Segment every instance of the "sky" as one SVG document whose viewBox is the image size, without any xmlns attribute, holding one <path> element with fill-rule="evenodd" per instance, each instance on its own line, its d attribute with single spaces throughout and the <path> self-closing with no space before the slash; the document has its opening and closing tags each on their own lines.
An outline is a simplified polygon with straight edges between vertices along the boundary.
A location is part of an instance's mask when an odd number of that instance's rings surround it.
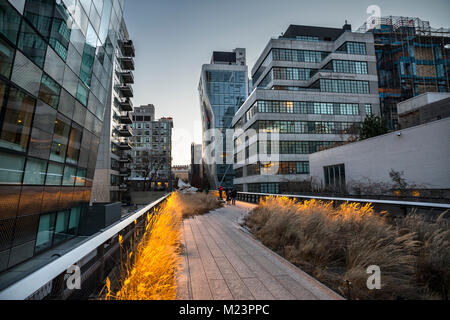
<svg viewBox="0 0 450 320">
<path fill-rule="evenodd" d="M 279 36 L 291 24 L 341 28 L 347 19 L 354 30 L 361 26 L 370 15 L 367 11 L 368 6 L 376 5 L 380 8 L 381 16 L 396 15 L 417 17 L 430 22 L 433 28 L 450 27 L 450 0 L 391 0 L 385 1 L 345 0 L 194 0 L 125 0 L 125 20 L 136 49 L 134 96 L 133 102 L 135 106 L 154 104 L 157 118 L 164 117 L 173 117 L 174 121 L 172 155 L 174 165 L 190 164 L 190 142 L 201 143 L 201 131 L 199 97 L 197 89 L 202 65 L 210 62 L 212 51 L 230 51 L 238 47 L 246 48 L 249 73 L 270 38 Z"/>
</svg>

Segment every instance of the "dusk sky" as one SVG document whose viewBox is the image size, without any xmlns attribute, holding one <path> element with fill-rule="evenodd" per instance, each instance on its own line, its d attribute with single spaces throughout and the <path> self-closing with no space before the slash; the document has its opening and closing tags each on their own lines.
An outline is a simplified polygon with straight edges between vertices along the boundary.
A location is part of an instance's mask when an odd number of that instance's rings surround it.
<svg viewBox="0 0 450 320">
<path fill-rule="evenodd" d="M 249 72 L 270 38 L 279 36 L 291 24 L 309 25 L 341 28 L 347 19 L 354 30 L 363 24 L 369 16 L 365 10 L 371 5 L 379 5 L 382 16 L 397 15 L 417 17 L 431 22 L 431 26 L 437 28 L 450 26 L 449 14 L 450 10 L 450 1 L 446 0 L 419 1 L 413 0 L 367 1 L 280 0 L 125 0 L 125 18 L 131 38 L 134 42 L 136 48 L 134 98 L 133 102 L 135 106 L 150 104 L 155 104 L 157 118 L 170 116 L 174 118 L 173 165 L 190 163 L 190 142 L 201 143 L 201 132 L 199 98 L 197 88 L 202 64 L 209 63 L 212 51 L 230 51 L 237 47 L 247 48 L 247 61 Z"/>
</svg>

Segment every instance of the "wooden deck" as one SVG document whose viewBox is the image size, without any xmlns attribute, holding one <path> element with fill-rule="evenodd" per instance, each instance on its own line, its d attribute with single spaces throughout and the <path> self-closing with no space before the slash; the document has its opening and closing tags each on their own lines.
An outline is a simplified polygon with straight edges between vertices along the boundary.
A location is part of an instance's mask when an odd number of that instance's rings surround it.
<svg viewBox="0 0 450 320">
<path fill-rule="evenodd" d="M 208 214 L 185 220 L 183 224 L 183 239 L 184 243 L 183 258 L 183 267 L 178 277 L 178 299 L 185 300 L 311 300 L 323 299 L 328 300 L 343 299 L 341 297 L 264 246 L 239 227 L 239 223 L 242 218 L 254 206 L 239 202 L 237 206 L 227 206 L 214 211 Z"/>
</svg>

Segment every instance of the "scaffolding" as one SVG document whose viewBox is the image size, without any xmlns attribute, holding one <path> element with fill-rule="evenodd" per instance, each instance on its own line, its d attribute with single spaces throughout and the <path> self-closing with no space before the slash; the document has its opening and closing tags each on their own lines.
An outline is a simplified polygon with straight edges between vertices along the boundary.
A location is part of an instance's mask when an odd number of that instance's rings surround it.
<svg viewBox="0 0 450 320">
<path fill-rule="evenodd" d="M 446 37 L 450 37 L 450 28 L 432 28 L 429 21 L 424 21 L 419 18 L 415 17 L 391 16 L 386 17 L 374 17 L 370 19 L 370 21 L 364 23 L 361 27 L 356 30 L 356 32 L 365 33 L 374 29 L 378 29 L 382 26 L 392 26 L 392 32 L 398 32 L 405 28 L 414 28 L 416 32 L 416 35 L 425 36 Z"/>
<path fill-rule="evenodd" d="M 391 129 L 397 129 L 397 103 L 426 92 L 450 92 L 450 28 L 432 28 L 429 22 L 418 18 L 408 17 L 391 16 L 371 18 L 356 31 L 362 33 L 372 33 L 374 37 L 375 51 L 377 58 L 377 67 L 379 79 L 379 90 L 382 114 L 387 121 Z"/>
</svg>

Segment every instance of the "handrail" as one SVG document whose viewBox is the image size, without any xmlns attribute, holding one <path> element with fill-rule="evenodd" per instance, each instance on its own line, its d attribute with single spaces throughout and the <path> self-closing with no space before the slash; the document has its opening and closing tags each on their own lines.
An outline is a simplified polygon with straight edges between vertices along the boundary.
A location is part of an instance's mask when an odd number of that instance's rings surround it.
<svg viewBox="0 0 450 320">
<path fill-rule="evenodd" d="M 163 197 L 155 201 L 144 208 L 133 214 L 124 218 L 119 222 L 112 226 L 103 230 L 89 238 L 67 253 L 13 284 L 0 292 L 0 300 L 24 300 L 41 288 L 64 272 L 70 267 L 85 257 L 104 243 L 116 235 L 150 210 L 165 200 L 171 194 L 168 194 Z"/>
<path fill-rule="evenodd" d="M 450 204 L 426 202 L 399 201 L 389 200 L 366 199 L 354 198 L 329 197 L 300 195 L 280 194 L 253 193 L 251 192 L 238 192 L 238 194 L 247 195 L 265 196 L 284 197 L 295 198 L 314 199 L 330 201 L 342 201 L 379 204 L 392 205 L 415 207 L 433 208 L 440 209 L 450 209 Z"/>
</svg>

